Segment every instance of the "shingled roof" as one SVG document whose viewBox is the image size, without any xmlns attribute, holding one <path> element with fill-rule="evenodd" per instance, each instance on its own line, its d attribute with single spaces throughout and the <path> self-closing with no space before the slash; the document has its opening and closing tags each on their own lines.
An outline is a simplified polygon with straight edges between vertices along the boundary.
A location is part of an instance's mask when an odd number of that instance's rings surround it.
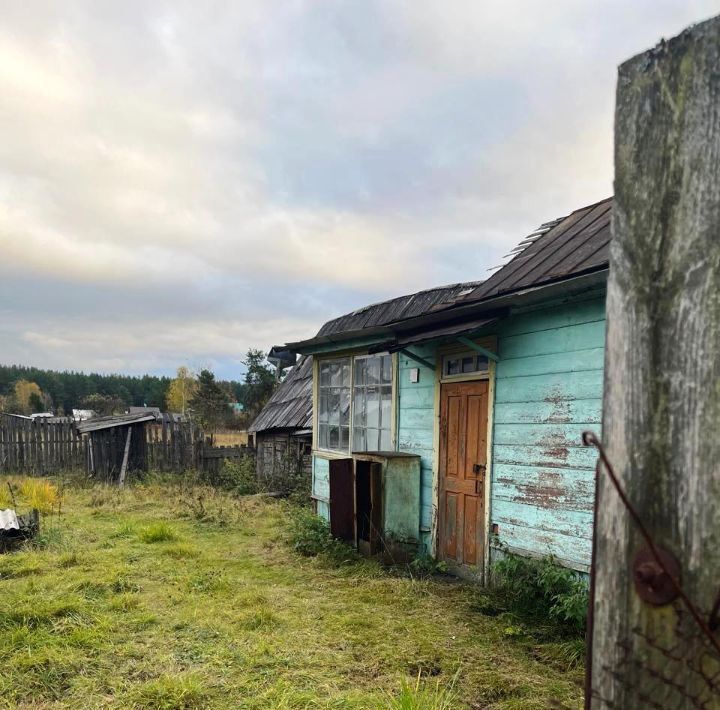
<svg viewBox="0 0 720 710">
<path fill-rule="evenodd" d="M 312 377 L 313 371 L 312 356 L 305 356 L 300 359 L 274 393 L 260 413 L 249 427 L 249 432 L 257 432 L 282 429 L 312 429 Z"/>
<path fill-rule="evenodd" d="M 540 230 L 521 242 L 511 260 L 471 292 L 457 299 L 458 303 L 481 301 L 527 288 L 540 286 L 583 274 L 608 268 L 612 197 L 574 211 L 565 217 L 548 224 L 549 229 Z"/>
<path fill-rule="evenodd" d="M 366 306 L 329 321 L 322 326 L 317 336 L 324 336 L 361 330 L 397 322 L 423 315 L 431 311 L 440 304 L 454 300 L 473 291 L 482 282 L 474 281 L 431 288 Z"/>
<path fill-rule="evenodd" d="M 371 347 L 390 351 L 427 340 L 464 334 L 469 330 L 478 331 L 506 313 L 507 305 L 493 299 L 525 290 L 558 283 L 576 277 L 608 269 L 612 198 L 608 198 L 544 224 L 520 243 L 510 254 L 512 258 L 486 281 L 465 282 L 429 289 L 367 306 L 327 322 L 314 338 L 287 344 L 291 351 L 308 353 L 317 348 L 347 343 L 359 339 L 374 339 L 377 343 Z"/>
</svg>

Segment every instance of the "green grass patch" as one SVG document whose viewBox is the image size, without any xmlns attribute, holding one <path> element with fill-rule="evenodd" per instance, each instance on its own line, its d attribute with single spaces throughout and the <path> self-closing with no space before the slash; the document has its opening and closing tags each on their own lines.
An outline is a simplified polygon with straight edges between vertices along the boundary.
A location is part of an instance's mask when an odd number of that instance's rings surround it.
<svg viewBox="0 0 720 710">
<path fill-rule="evenodd" d="M 364 708 L 487 708 L 491 710 L 557 707 L 578 708 L 582 701 L 582 644 L 573 638 L 540 640 L 502 609 L 494 617 L 478 602 L 479 590 L 448 576 L 431 576 L 436 570 L 429 561 L 408 574 L 390 573 L 330 537 L 325 523 L 282 502 L 248 497 L 150 477 L 121 491 L 101 486 L 65 486 L 62 517 L 53 521 L 55 539 L 44 545 L 28 545 L 0 557 L 0 646 L 3 650 L 3 670 L 0 674 L 0 707 L 103 708 Z"/>
<path fill-rule="evenodd" d="M 142 529 L 140 533 L 140 538 L 143 542 L 151 544 L 160 542 L 175 541 L 179 539 L 177 532 L 168 524 L 161 521 L 152 524 Z"/>
</svg>

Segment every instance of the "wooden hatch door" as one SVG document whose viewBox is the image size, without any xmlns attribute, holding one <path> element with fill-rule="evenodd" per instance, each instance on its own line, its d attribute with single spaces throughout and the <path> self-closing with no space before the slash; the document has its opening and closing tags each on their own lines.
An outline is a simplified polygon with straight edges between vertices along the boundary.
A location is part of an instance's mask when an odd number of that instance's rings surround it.
<svg viewBox="0 0 720 710">
<path fill-rule="evenodd" d="M 441 385 L 440 450 L 439 473 L 439 505 L 438 556 L 463 575 L 482 576 L 485 544 L 484 524 L 485 512 L 485 476 L 487 463 L 488 381 L 474 381 Z"/>
<path fill-rule="evenodd" d="M 353 465 L 353 459 L 337 459 L 329 462 L 330 518 L 331 532 L 333 536 L 351 542 L 355 542 L 355 489 Z"/>
</svg>

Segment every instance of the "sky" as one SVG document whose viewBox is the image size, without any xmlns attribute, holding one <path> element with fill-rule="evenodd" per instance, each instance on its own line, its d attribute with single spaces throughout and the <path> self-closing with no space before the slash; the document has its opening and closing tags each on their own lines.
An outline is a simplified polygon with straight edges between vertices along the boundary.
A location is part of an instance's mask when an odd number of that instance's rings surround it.
<svg viewBox="0 0 720 710">
<path fill-rule="evenodd" d="M 106 372 L 172 374 L 179 365 L 212 368 L 222 378 L 240 378 L 245 351 L 313 336 L 324 321 L 367 304 L 432 286 L 484 278 L 511 248 L 539 224 L 611 195 L 614 93 L 618 63 L 720 10 L 718 0 L 556 0 L 551 3 L 505 0 L 236 0 L 232 2 L 140 0 L 26 0 L 3 3 L 0 47 L 0 362 L 51 368 Z"/>
</svg>

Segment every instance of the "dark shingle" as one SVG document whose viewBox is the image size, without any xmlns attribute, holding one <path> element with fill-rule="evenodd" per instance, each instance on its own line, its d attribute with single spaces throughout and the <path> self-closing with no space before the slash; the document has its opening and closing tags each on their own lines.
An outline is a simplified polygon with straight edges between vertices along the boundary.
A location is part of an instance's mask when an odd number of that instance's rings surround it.
<svg viewBox="0 0 720 710">
<path fill-rule="evenodd" d="M 249 432 L 256 432 L 274 429 L 308 429 L 312 427 L 312 356 L 303 356 L 276 390 L 263 409 L 249 427 Z"/>
<path fill-rule="evenodd" d="M 567 278 L 594 270 L 607 268 L 609 250 L 612 197 L 580 209 L 559 220 L 546 232 L 529 243 L 506 264 L 469 294 L 458 299 L 458 303 L 478 301 Z"/>
</svg>

